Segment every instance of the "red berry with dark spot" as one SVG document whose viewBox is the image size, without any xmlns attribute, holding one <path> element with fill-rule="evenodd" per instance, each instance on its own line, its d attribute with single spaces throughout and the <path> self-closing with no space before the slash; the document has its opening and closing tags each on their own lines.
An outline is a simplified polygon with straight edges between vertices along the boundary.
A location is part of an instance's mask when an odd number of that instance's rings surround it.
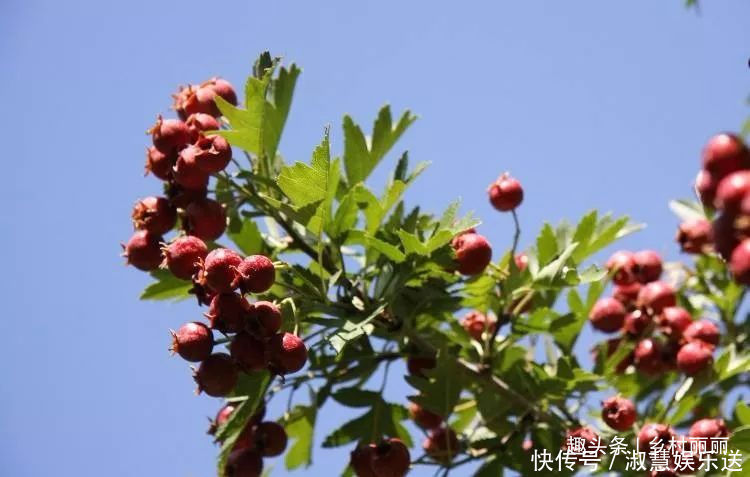
<svg viewBox="0 0 750 477">
<path fill-rule="evenodd" d="M 270 339 L 269 344 L 270 366 L 277 374 L 287 374 L 296 372 L 303 368 L 307 360 L 307 349 L 303 341 L 296 335 L 290 333 L 276 334 Z"/>
<path fill-rule="evenodd" d="M 177 150 L 167 153 L 165 153 L 159 150 L 154 146 L 152 146 L 147 149 L 145 169 L 146 175 L 150 173 L 159 179 L 166 181 L 172 178 L 172 169 L 177 158 Z"/>
<path fill-rule="evenodd" d="M 213 335 L 210 329 L 202 323 L 195 322 L 184 323 L 176 332 L 170 329 L 173 339 L 170 351 L 178 354 L 184 359 L 191 362 L 199 362 L 205 360 L 210 356 L 213 349 L 214 343 Z"/>
<path fill-rule="evenodd" d="M 224 353 L 216 353 L 211 355 L 202 362 L 194 373 L 194 378 L 198 386 L 198 392 L 204 392 L 208 395 L 214 397 L 219 397 L 226 396 L 231 393 L 237 383 L 238 375 L 238 370 L 234 362 L 228 354 Z"/>
<path fill-rule="evenodd" d="M 648 375 L 656 375 L 662 373 L 665 369 L 665 364 L 663 360 L 663 355 L 662 348 L 658 342 L 650 338 L 646 338 L 638 342 L 634 350 L 634 364 L 638 370 Z"/>
<path fill-rule="evenodd" d="M 618 285 L 627 285 L 636 281 L 635 274 L 635 263 L 632 252 L 622 250 L 614 253 L 607 261 L 605 265 L 608 270 L 612 275 L 613 282 Z"/>
<path fill-rule="evenodd" d="M 676 294 L 674 289 L 667 283 L 660 281 L 654 281 L 644 285 L 641 289 L 638 296 L 637 304 L 640 308 L 651 311 L 655 315 L 660 314 L 664 308 L 676 305 Z"/>
<path fill-rule="evenodd" d="M 477 311 L 471 311 L 464 316 L 461 321 L 461 324 L 465 331 L 474 339 L 478 341 L 482 341 L 482 335 L 486 330 L 489 335 L 493 334 L 496 327 L 496 321 L 492 319 L 484 314 Z"/>
<path fill-rule="evenodd" d="M 263 470 L 263 461 L 261 456 L 256 450 L 248 448 L 240 448 L 231 452 L 227 460 L 225 477 L 261 477 Z"/>
<path fill-rule="evenodd" d="M 181 151 L 179 157 L 184 163 L 194 165 L 201 171 L 206 174 L 213 174 L 224 170 L 231 160 L 232 154 L 231 148 L 228 142 L 222 136 L 205 136 L 201 135 L 197 139 L 195 143 L 187 147 Z"/>
<path fill-rule="evenodd" d="M 704 147 L 702 160 L 704 169 L 719 177 L 723 177 L 738 170 L 750 168 L 750 153 L 741 139 L 736 135 L 729 133 L 722 133 L 712 137 Z"/>
<path fill-rule="evenodd" d="M 718 179 L 713 175 L 707 171 L 701 170 L 696 177 L 695 182 L 695 191 L 696 195 L 704 206 L 713 208 L 718 183 Z"/>
<path fill-rule="evenodd" d="M 720 330 L 714 322 L 706 319 L 702 319 L 691 323 L 683 330 L 683 336 L 686 341 L 693 341 L 697 340 L 716 347 L 719 343 L 720 337 Z"/>
<path fill-rule="evenodd" d="M 193 159 L 195 158 L 190 155 L 183 155 L 187 148 L 181 151 L 173 169 L 173 175 L 175 182 L 186 189 L 199 190 L 206 189 L 209 181 L 209 175 L 199 168 Z"/>
<path fill-rule="evenodd" d="M 522 202 L 524 195 L 522 187 L 519 181 L 512 177 L 506 172 L 500 176 L 497 180 L 490 185 L 488 189 L 489 198 L 492 205 L 499 211 L 509 211 L 518 207 Z"/>
<path fill-rule="evenodd" d="M 375 444 L 370 444 L 368 445 L 355 448 L 350 455 L 350 465 L 352 468 L 356 477 L 378 477 L 372 469 L 372 461 L 375 455 Z"/>
<path fill-rule="evenodd" d="M 164 259 L 162 266 L 167 267 L 175 277 L 185 280 L 190 280 L 199 269 L 201 263 L 207 256 L 208 250 L 204 242 L 198 238 L 193 236 L 181 236 L 176 238 L 168 245 L 163 249 Z"/>
<path fill-rule="evenodd" d="M 153 144 L 158 150 L 166 154 L 170 154 L 180 149 L 189 143 L 190 137 L 189 131 L 187 126 L 183 121 L 176 119 L 164 119 L 159 114 L 155 125 L 148 131 L 152 136 Z"/>
<path fill-rule="evenodd" d="M 240 332 L 234 337 L 230 345 L 230 353 L 242 370 L 249 373 L 266 369 L 268 359 L 266 346 L 264 342 L 245 332 Z"/>
<path fill-rule="evenodd" d="M 377 477 L 403 477 L 408 472 L 411 461 L 410 454 L 407 447 L 400 439 L 394 438 L 390 438 L 377 445 L 374 452 L 371 463 L 372 470 Z"/>
<path fill-rule="evenodd" d="M 145 271 L 150 271 L 158 268 L 162 260 L 162 254 L 161 247 L 162 237 L 144 230 L 137 230 L 131 237 L 126 244 L 121 244 L 124 251 L 122 255 L 126 258 L 126 264 L 134 266 L 139 269 Z"/>
<path fill-rule="evenodd" d="M 627 308 L 634 307 L 642 285 L 638 282 L 634 282 L 626 285 L 615 285 L 613 288 L 613 298 L 619 301 Z"/>
<path fill-rule="evenodd" d="M 195 143 L 204 132 L 219 130 L 221 126 L 218 120 L 214 117 L 208 114 L 202 113 L 195 113 L 188 117 L 185 122 L 190 133 L 190 142 Z"/>
<path fill-rule="evenodd" d="M 677 366 L 679 370 L 689 376 L 697 374 L 707 368 L 713 360 L 713 346 L 707 344 L 701 341 L 691 341 L 681 347 L 677 355 Z"/>
<path fill-rule="evenodd" d="M 271 457 L 280 455 L 286 449 L 287 443 L 287 434 L 282 426 L 275 422 L 267 421 L 259 424 L 255 431 L 255 435 L 256 447 L 264 457 Z"/>
<path fill-rule="evenodd" d="M 425 377 L 424 370 L 429 370 L 434 369 L 437 363 L 435 357 L 409 357 L 407 360 L 407 369 L 409 373 L 414 376 Z"/>
<path fill-rule="evenodd" d="M 275 280 L 275 268 L 272 261 L 267 257 L 263 255 L 252 255 L 245 258 L 241 264 L 237 267 L 238 277 L 237 285 L 243 293 L 263 293 L 270 289 Z"/>
<path fill-rule="evenodd" d="M 692 424 L 689 430 L 689 437 L 696 438 L 704 438 L 708 439 L 713 438 L 723 438 L 729 436 L 729 431 L 723 419 L 701 419 Z"/>
<path fill-rule="evenodd" d="M 146 230 L 157 235 L 163 235 L 173 228 L 176 222 L 177 216 L 176 210 L 165 197 L 158 197 L 150 196 L 137 201 L 132 210 L 132 218 L 135 229 Z"/>
<path fill-rule="evenodd" d="M 466 275 L 474 275 L 482 273 L 492 259 L 492 251 L 491 246 L 484 236 L 474 233 L 466 233 L 455 237 L 452 242 L 452 246 L 454 250 L 459 273 Z"/>
<path fill-rule="evenodd" d="M 735 247 L 731 254 L 729 265 L 730 270 L 735 281 L 744 285 L 750 285 L 750 239 L 745 239 Z"/>
<path fill-rule="evenodd" d="M 611 333 L 619 330 L 622 326 L 627 312 L 623 305 L 616 299 L 607 297 L 599 299 L 592 308 L 589 317 L 593 327 L 604 332 Z"/>
<path fill-rule="evenodd" d="M 663 266 L 661 257 L 657 252 L 650 250 L 643 250 L 633 254 L 633 259 L 635 263 L 634 271 L 636 278 L 640 283 L 644 284 L 658 280 L 661 275 Z"/>
<path fill-rule="evenodd" d="M 637 417 L 636 409 L 633 403 L 629 400 L 619 396 L 615 396 L 605 400 L 602 404 L 602 418 L 607 425 L 613 429 L 619 431 L 625 431 L 631 428 Z"/>
<path fill-rule="evenodd" d="M 412 420 L 423 429 L 430 430 L 440 427 L 443 423 L 443 418 L 439 415 L 427 409 L 416 403 L 412 402 L 409 406 L 409 413 Z"/>
<path fill-rule="evenodd" d="M 651 316 L 639 310 L 634 310 L 626 315 L 623 324 L 623 331 L 632 337 L 636 337 L 640 336 L 648 329 L 652 322 Z"/>
<path fill-rule="evenodd" d="M 218 248 L 209 252 L 204 261 L 200 271 L 201 281 L 213 290 L 219 293 L 227 293 L 233 291 L 236 274 L 236 267 L 241 263 L 242 259 L 239 254 L 231 250 L 224 248 Z"/>
<path fill-rule="evenodd" d="M 671 440 L 677 436 L 670 427 L 664 424 L 650 423 L 642 427 L 638 434 L 638 450 L 641 452 L 650 452 L 653 443 L 662 443 L 664 449 L 669 449 Z"/>
<path fill-rule="evenodd" d="M 719 182 L 714 203 L 715 207 L 728 213 L 736 213 L 740 211 L 741 205 L 743 200 L 750 192 L 750 171 L 746 170 L 741 170 L 728 175 Z"/>
<path fill-rule="evenodd" d="M 459 450 L 459 443 L 455 433 L 450 427 L 440 427 L 431 431 L 423 442 L 423 448 L 427 454 L 435 460 L 441 463 L 446 464 L 450 463 Z"/>
<path fill-rule="evenodd" d="M 676 241 L 680 244 L 681 250 L 686 253 L 693 254 L 698 254 L 705 253 L 711 249 L 712 241 L 712 229 L 711 224 L 707 219 L 694 219 L 686 221 L 680 224 L 676 237 Z"/>
<path fill-rule="evenodd" d="M 251 306 L 248 316 L 249 322 L 249 329 L 258 335 L 264 338 L 268 338 L 274 335 L 280 330 L 282 323 L 282 313 L 278 306 L 271 302 L 265 301 L 258 301 Z"/>
<path fill-rule="evenodd" d="M 212 328 L 225 333 L 236 333 L 245 329 L 252 306 L 250 303 L 239 294 L 230 292 L 217 294 L 211 300 L 209 310 L 204 315 L 210 320 Z"/>
<path fill-rule="evenodd" d="M 659 325 L 663 333 L 667 335 L 674 340 L 678 340 L 682 338 L 684 332 L 692 323 L 692 317 L 688 311 L 681 307 L 673 306 L 664 308 L 659 318 Z"/>
<path fill-rule="evenodd" d="M 226 228 L 226 214 L 223 206 L 218 202 L 207 198 L 196 200 L 189 204 L 185 210 L 185 227 L 190 235 L 194 235 L 206 241 L 212 241 L 218 239 L 224 232 Z"/>
</svg>

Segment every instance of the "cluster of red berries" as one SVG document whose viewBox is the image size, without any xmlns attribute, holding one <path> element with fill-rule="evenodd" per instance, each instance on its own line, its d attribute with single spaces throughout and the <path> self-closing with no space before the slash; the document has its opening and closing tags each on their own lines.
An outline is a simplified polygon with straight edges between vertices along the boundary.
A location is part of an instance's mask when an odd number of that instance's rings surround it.
<svg viewBox="0 0 750 477">
<path fill-rule="evenodd" d="M 646 250 L 638 252 L 620 251 L 613 254 L 606 265 L 610 272 L 614 283 L 613 296 L 599 299 L 592 309 L 589 317 L 593 327 L 607 333 L 622 331 L 622 337 L 609 340 L 607 354 L 613 354 L 623 339 L 636 340 L 634 352 L 617 365 L 617 372 L 623 372 L 630 364 L 634 364 L 637 370 L 648 375 L 657 375 L 676 368 L 688 375 L 695 375 L 709 366 L 713 359 L 713 350 L 719 344 L 720 333 L 718 328 L 711 320 L 703 319 L 695 321 L 688 311 L 677 305 L 676 290 L 667 283 L 659 280 L 662 273 L 662 260 L 656 252 Z"/>
<path fill-rule="evenodd" d="M 729 263 L 729 268 L 736 281 L 750 286 L 750 150 L 738 136 L 730 133 L 722 133 L 711 138 L 704 148 L 702 155 L 702 169 L 698 174 L 695 184 L 696 193 L 704 206 L 720 212 L 713 221 L 710 234 L 716 251 Z M 703 236 L 705 225 L 701 224 L 685 235 Z M 699 238 L 698 242 L 706 240 Z"/>
</svg>

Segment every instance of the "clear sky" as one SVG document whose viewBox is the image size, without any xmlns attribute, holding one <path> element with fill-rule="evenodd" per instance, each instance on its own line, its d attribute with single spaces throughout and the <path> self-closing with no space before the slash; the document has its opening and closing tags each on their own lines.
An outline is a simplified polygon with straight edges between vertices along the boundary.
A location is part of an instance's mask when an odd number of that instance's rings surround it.
<svg viewBox="0 0 750 477">
<path fill-rule="evenodd" d="M 130 234 L 129 212 L 135 198 L 160 191 L 157 180 L 142 177 L 146 130 L 158 112 L 167 112 L 175 85 L 220 75 L 241 86 L 254 57 L 265 48 L 304 67 L 281 149 L 287 159 L 306 160 L 328 122 L 333 125 L 333 145 L 341 146 L 340 117 L 349 112 L 361 123 L 370 124 L 378 107 L 388 100 L 397 111 L 409 107 L 421 117 L 402 141 L 413 159 L 434 161 L 406 198 L 437 212 L 458 195 L 486 221 L 481 228 L 498 250 L 510 246 L 512 219 L 491 210 L 484 189 L 501 171 L 510 170 L 526 187 L 526 199 L 520 211 L 525 245 L 545 220 L 574 219 L 593 207 L 629 214 L 650 227 L 622 243 L 629 248 L 650 247 L 676 259 L 673 237 L 676 221 L 665 205 L 669 198 L 689 195 L 702 144 L 714 132 L 737 128 L 750 111 L 743 102 L 750 91 L 750 3 L 743 0 L 705 3 L 700 15 L 682 8 L 682 0 L 612 2 L 586 1 L 409 2 L 401 1 L 260 2 L 3 0 L 0 4 L 0 89 L 3 179 L 1 224 L 3 329 L 0 352 L 0 474 L 14 477 L 65 476 L 212 476 L 216 449 L 205 434 L 207 419 L 217 408 L 216 400 L 197 396 L 186 364 L 167 355 L 168 329 L 199 316 L 193 302 L 175 305 L 136 300 L 148 277 L 122 265 L 118 244 Z M 316 451 L 314 468 L 296 475 L 327 476 L 344 467 L 348 448 Z M 342 419 L 340 407 L 323 410 L 317 442 Z M 399 378 L 387 390 L 388 399 L 398 400 L 411 391 Z M 592 337 L 588 332 L 577 349 L 589 349 Z M 417 469 L 412 476 L 431 475 L 431 470 Z M 278 418 L 281 406 L 274 407 L 268 417 Z M 279 459 L 273 475 L 285 474 Z"/>
</svg>

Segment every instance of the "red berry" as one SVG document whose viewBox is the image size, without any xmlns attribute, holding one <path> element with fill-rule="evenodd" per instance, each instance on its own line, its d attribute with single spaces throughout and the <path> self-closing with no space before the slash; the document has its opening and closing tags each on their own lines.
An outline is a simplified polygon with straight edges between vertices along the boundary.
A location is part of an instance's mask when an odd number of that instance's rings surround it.
<svg viewBox="0 0 750 477">
<path fill-rule="evenodd" d="M 233 412 L 235 411 L 236 407 L 234 404 L 228 403 L 221 408 L 217 413 L 215 418 L 211 420 L 211 424 L 208 431 L 208 434 L 215 435 L 219 428 L 227 422 Z"/>
<path fill-rule="evenodd" d="M 224 248 L 218 248 L 209 252 L 205 259 L 201 268 L 201 281 L 215 291 L 221 293 L 233 292 L 236 275 L 236 267 L 241 263 L 242 259 L 239 254 L 231 250 Z"/>
<path fill-rule="evenodd" d="M 232 154 L 231 148 L 228 142 L 222 136 L 204 136 L 200 135 L 195 143 L 182 150 L 179 155 L 179 160 L 183 161 L 186 165 L 193 165 L 199 169 L 203 174 L 213 174 L 224 170 L 231 160 Z"/>
<path fill-rule="evenodd" d="M 254 332 L 259 336 L 264 338 L 268 338 L 274 335 L 280 330 L 282 323 L 282 313 L 278 306 L 271 302 L 265 301 L 258 301 L 252 305 L 248 313 L 249 325 L 250 330 Z"/>
<path fill-rule="evenodd" d="M 635 282 L 635 263 L 632 252 L 622 250 L 614 253 L 607 261 L 605 266 L 612 275 L 613 282 L 618 285 L 627 285 Z"/>
<path fill-rule="evenodd" d="M 750 285 L 750 239 L 745 239 L 735 247 L 731 254 L 729 265 L 730 270 L 735 281 L 744 285 Z"/>
<path fill-rule="evenodd" d="M 494 333 L 496 326 L 496 321 L 485 315 L 477 311 L 471 311 L 464 316 L 461 321 L 461 324 L 465 331 L 473 338 L 478 341 L 482 341 L 482 336 L 485 331 L 490 335 Z"/>
<path fill-rule="evenodd" d="M 429 410 L 428 410 L 416 403 L 412 402 L 409 406 L 409 413 L 412 420 L 423 429 L 430 430 L 440 427 L 443 423 L 443 418 L 439 415 Z"/>
<path fill-rule="evenodd" d="M 158 178 L 165 181 L 169 180 L 172 176 L 172 169 L 177 158 L 177 150 L 167 153 L 161 152 L 154 146 L 152 146 L 147 149 L 145 170 L 146 174 L 151 173 Z"/>
<path fill-rule="evenodd" d="M 662 272 L 662 260 L 660 256 L 657 252 L 650 250 L 643 250 L 633 254 L 633 259 L 635 264 L 634 271 L 636 278 L 640 283 L 644 284 L 658 280 Z"/>
<path fill-rule="evenodd" d="M 529 259 L 527 254 L 523 252 L 518 254 L 514 257 L 514 259 L 516 266 L 519 270 L 519 271 L 523 272 L 528 266 Z"/>
<path fill-rule="evenodd" d="M 701 341 L 691 341 L 681 347 L 677 355 L 677 365 L 679 369 L 687 375 L 691 376 L 697 374 L 709 366 L 713 359 L 712 355 L 714 347 Z"/>
<path fill-rule="evenodd" d="M 157 235 L 163 235 L 173 228 L 176 222 L 177 216 L 176 209 L 172 206 L 166 198 L 150 196 L 137 201 L 132 210 L 132 218 L 135 229 L 146 230 Z"/>
<path fill-rule="evenodd" d="M 378 477 L 372 469 L 372 462 L 375 455 L 375 444 L 368 444 L 370 445 L 355 448 L 350 455 L 350 465 L 352 468 L 356 477 Z"/>
<path fill-rule="evenodd" d="M 659 318 L 659 325 L 663 332 L 675 340 L 679 340 L 682 336 L 685 330 L 689 327 L 692 322 L 692 317 L 688 311 L 681 307 L 673 306 L 664 308 Z"/>
<path fill-rule="evenodd" d="M 190 280 L 200 267 L 200 263 L 207 257 L 208 250 L 204 242 L 198 238 L 193 236 L 181 236 L 176 238 L 167 246 L 163 249 L 164 261 L 162 265 L 168 268 L 175 277 L 185 280 Z"/>
<path fill-rule="evenodd" d="M 605 400 L 602 404 L 602 418 L 607 425 L 613 429 L 619 431 L 626 431 L 632 426 L 636 419 L 636 409 L 633 403 L 629 400 L 619 396 L 615 396 Z"/>
<path fill-rule="evenodd" d="M 704 147 L 702 160 L 703 164 L 703 168 L 719 177 L 723 177 L 730 173 L 750 167 L 750 153 L 740 138 L 734 134 L 726 133 L 722 133 L 712 137 Z"/>
<path fill-rule="evenodd" d="M 209 310 L 203 315 L 210 320 L 212 328 L 225 333 L 236 333 L 245 329 L 252 306 L 239 294 L 230 292 L 217 294 L 211 300 Z"/>
<path fill-rule="evenodd" d="M 391 438 L 376 446 L 371 463 L 371 467 L 377 477 L 403 477 L 408 472 L 411 461 L 410 454 L 407 447 L 400 439 L 395 438 Z"/>
<path fill-rule="evenodd" d="M 696 177 L 695 182 L 695 193 L 704 206 L 712 208 L 714 203 L 716 193 L 716 189 L 718 185 L 718 179 L 707 171 L 701 170 Z"/>
<path fill-rule="evenodd" d="M 728 175 L 719 182 L 714 203 L 716 208 L 729 213 L 739 213 L 743 200 L 750 192 L 750 171 L 745 170 L 741 170 Z"/>
<path fill-rule="evenodd" d="M 237 285 L 243 293 L 263 293 L 270 289 L 275 280 L 275 269 L 272 261 L 267 257 L 263 255 L 252 255 L 245 258 L 241 264 L 237 267 L 238 275 L 238 280 Z"/>
<path fill-rule="evenodd" d="M 491 246 L 484 236 L 474 233 L 466 233 L 455 237 L 452 242 L 452 246 L 455 251 L 455 255 L 459 273 L 466 275 L 474 275 L 482 273 L 483 271 L 491 261 L 492 255 L 492 251 Z"/>
<path fill-rule="evenodd" d="M 643 286 L 638 294 L 637 304 L 640 308 L 649 310 L 655 315 L 660 314 L 664 308 L 676 305 L 676 294 L 674 289 L 667 283 L 660 281 L 653 281 Z"/>
<path fill-rule="evenodd" d="M 231 84 L 225 80 L 217 77 L 214 77 L 203 83 L 196 89 L 195 93 L 197 102 L 204 108 L 208 109 L 206 112 L 218 117 L 221 113 L 215 103 L 214 97 L 218 95 L 228 102 L 233 105 L 237 105 L 237 96 Z"/>
<path fill-rule="evenodd" d="M 184 359 L 191 362 L 199 362 L 205 360 L 210 356 L 213 349 L 214 343 L 213 335 L 210 329 L 202 323 L 196 322 L 184 323 L 176 332 L 170 329 L 173 339 L 170 349 L 173 353 L 177 353 Z"/>
<path fill-rule="evenodd" d="M 634 350 L 634 364 L 638 370 L 648 375 L 656 375 L 662 373 L 665 369 L 665 364 L 663 360 L 663 351 L 658 341 L 656 341 L 650 338 L 646 338 L 638 342 Z"/>
<path fill-rule="evenodd" d="M 720 214 L 713 221 L 712 226 L 714 245 L 717 252 L 726 260 L 730 260 L 731 255 L 735 248 L 739 243 L 741 238 L 735 226 L 736 216 L 732 214 Z"/>
<path fill-rule="evenodd" d="M 265 369 L 268 361 L 266 346 L 264 342 L 245 332 L 240 332 L 234 337 L 230 345 L 230 353 L 242 370 L 248 373 Z"/>
<path fill-rule="evenodd" d="M 303 341 L 296 335 L 290 333 L 276 334 L 270 339 L 269 344 L 270 364 L 274 371 L 279 374 L 287 374 L 296 372 L 303 368 L 307 360 L 307 349 Z"/>
<path fill-rule="evenodd" d="M 698 340 L 710 345 L 715 346 L 719 345 L 720 335 L 720 331 L 716 324 L 706 318 L 690 323 L 683 332 L 683 336 L 686 341 L 694 341 Z"/>
<path fill-rule="evenodd" d="M 567 431 L 565 440 L 562 446 L 562 450 L 566 450 L 575 440 L 582 439 L 584 443 L 584 448 L 590 452 L 595 452 L 598 454 L 603 454 L 603 450 L 596 450 L 601 444 L 599 436 L 595 431 L 588 427 L 583 427 Z"/>
<path fill-rule="evenodd" d="M 189 116 L 185 121 L 186 124 L 190 133 L 190 142 L 195 143 L 204 132 L 209 131 L 220 130 L 220 123 L 216 118 L 208 114 L 202 113 L 196 113 Z"/>
<path fill-rule="evenodd" d="M 425 377 L 424 370 L 430 370 L 435 368 L 436 364 L 436 359 L 433 357 L 409 357 L 407 360 L 407 369 L 409 373 L 414 376 Z"/>
<path fill-rule="evenodd" d="M 589 317 L 593 327 L 601 331 L 609 333 L 617 331 L 622 327 L 626 313 L 624 306 L 616 299 L 607 297 L 598 300 L 593 307 L 590 313 Z"/>
<path fill-rule="evenodd" d="M 638 435 L 638 451 L 648 453 L 652 447 L 652 443 L 662 442 L 664 449 L 669 449 L 671 440 L 677 436 L 670 427 L 664 424 L 650 423 L 642 427 Z"/>
<path fill-rule="evenodd" d="M 488 189 L 489 198 L 492 205 L 499 211 L 509 211 L 518 207 L 521 203 L 523 199 L 523 190 L 519 181 L 512 177 L 506 172 L 500 176 L 497 180 L 490 185 Z"/>
<path fill-rule="evenodd" d="M 182 154 L 189 149 L 187 148 L 181 151 L 173 169 L 173 175 L 175 182 L 186 189 L 201 190 L 206 189 L 209 181 L 209 175 L 199 168 L 195 162 L 193 156 Z"/>
<path fill-rule="evenodd" d="M 444 464 L 450 463 L 459 450 L 459 443 L 456 434 L 451 428 L 445 427 L 440 427 L 431 431 L 423 442 L 423 448 L 428 455 L 437 461 Z"/>
<path fill-rule="evenodd" d="M 633 337 L 641 336 L 648 328 L 652 322 L 651 316 L 639 310 L 634 310 L 626 315 L 623 324 L 623 331 Z"/>
<path fill-rule="evenodd" d="M 286 449 L 287 443 L 287 434 L 282 426 L 275 422 L 267 421 L 259 424 L 255 431 L 255 435 L 256 447 L 264 457 L 271 457 L 280 455 Z"/>
<path fill-rule="evenodd" d="M 237 383 L 238 375 L 238 369 L 229 355 L 225 353 L 216 353 L 211 355 L 202 362 L 194 374 L 194 378 L 198 386 L 198 392 L 205 392 L 208 396 L 219 397 L 226 396 L 231 393 Z"/>
<path fill-rule="evenodd" d="M 681 250 L 686 253 L 695 254 L 699 254 L 707 252 L 711 248 L 712 242 L 712 232 L 711 223 L 705 219 L 691 219 L 680 224 L 676 237 L 676 241 L 680 244 Z"/>
<path fill-rule="evenodd" d="M 259 453 L 253 449 L 247 448 L 240 448 L 231 452 L 227 460 L 225 477 L 260 477 L 263 470 L 263 460 Z"/>
<path fill-rule="evenodd" d="M 193 85 L 179 86 L 177 93 L 172 95 L 173 101 L 172 109 L 176 111 L 178 115 L 182 120 L 186 120 L 191 115 L 199 111 L 188 111 L 191 98 L 194 94 L 195 87 Z"/>
<path fill-rule="evenodd" d="M 137 268 L 144 271 L 150 271 L 158 268 L 162 260 L 162 256 L 161 247 L 162 237 L 144 230 L 137 230 L 131 237 L 126 244 L 122 244 L 123 250 L 123 255 L 126 259 L 126 264 L 135 266 Z"/>
<path fill-rule="evenodd" d="M 154 146 L 160 151 L 166 154 L 171 154 L 188 144 L 190 137 L 188 127 L 183 121 L 176 119 L 164 119 L 159 114 L 155 125 L 148 131 L 152 136 Z"/>
<path fill-rule="evenodd" d="M 185 227 L 190 235 L 194 235 L 206 241 L 212 241 L 218 239 L 224 232 L 226 228 L 226 215 L 223 207 L 220 203 L 208 198 L 193 201 L 185 210 Z"/>
<path fill-rule="evenodd" d="M 689 437 L 696 438 L 704 438 L 708 439 L 713 438 L 723 438 L 729 436 L 729 431 L 723 419 L 701 419 L 692 424 L 689 430 Z"/>
<path fill-rule="evenodd" d="M 638 294 L 642 286 L 639 282 L 634 282 L 626 285 L 615 285 L 613 288 L 613 298 L 619 301 L 627 308 L 633 307 L 637 300 Z"/>
</svg>

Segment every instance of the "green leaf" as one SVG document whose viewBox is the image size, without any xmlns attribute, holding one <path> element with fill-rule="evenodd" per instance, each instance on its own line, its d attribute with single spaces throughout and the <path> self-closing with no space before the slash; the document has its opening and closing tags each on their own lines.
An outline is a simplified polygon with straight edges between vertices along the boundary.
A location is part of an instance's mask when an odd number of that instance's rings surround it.
<svg viewBox="0 0 750 477">
<path fill-rule="evenodd" d="M 357 222 L 358 210 L 355 192 L 354 190 L 350 190 L 341 201 L 332 221 L 330 226 L 327 230 L 328 234 L 333 238 L 339 237 L 351 231 Z"/>
<path fill-rule="evenodd" d="M 735 429 L 729 439 L 728 446 L 729 449 L 735 449 L 740 451 L 743 453 L 750 453 L 750 426 L 744 426 L 737 429 Z"/>
<path fill-rule="evenodd" d="M 535 281 L 550 280 L 555 277 L 571 256 L 579 244 L 574 242 L 567 246 L 567 248 L 556 258 L 542 268 L 534 278 Z"/>
<path fill-rule="evenodd" d="M 572 352 L 573 346 L 586 320 L 586 316 L 570 313 L 559 317 L 551 322 L 550 331 L 556 342 L 564 352 L 568 353 Z"/>
<path fill-rule="evenodd" d="M 554 231 L 548 223 L 545 223 L 540 234 L 537 239 L 536 245 L 537 251 L 537 258 L 540 265 L 545 265 L 556 256 L 558 251 L 557 242 Z"/>
<path fill-rule="evenodd" d="M 159 269 L 151 272 L 150 275 L 156 279 L 157 281 L 147 286 L 142 293 L 140 297 L 141 300 L 169 300 L 178 301 L 186 299 L 192 296 L 188 293 L 193 287 L 191 282 L 179 279 L 166 270 Z"/>
<path fill-rule="evenodd" d="M 684 221 L 696 219 L 706 219 L 706 215 L 702 206 L 697 201 L 684 200 L 673 200 L 668 203 L 670 208 L 680 219 Z"/>
<path fill-rule="evenodd" d="M 353 407 L 370 407 L 374 401 L 381 398 L 381 394 L 378 392 L 360 389 L 353 387 L 342 388 L 333 393 L 332 396 L 338 402 L 346 406 Z"/>
<path fill-rule="evenodd" d="M 739 399 L 735 408 L 735 415 L 739 422 L 743 425 L 750 425 L 750 406 L 746 403 Z"/>
<path fill-rule="evenodd" d="M 385 402 L 379 395 L 371 404 L 371 409 L 361 416 L 347 422 L 327 436 L 324 440 L 322 447 L 335 447 L 347 444 L 354 441 L 375 442 L 384 436 L 400 437 L 409 448 L 412 444 L 410 435 L 400 422 L 408 417 L 408 413 L 402 406 Z"/>
<path fill-rule="evenodd" d="M 402 251 L 393 245 L 371 236 L 360 230 L 354 230 L 349 233 L 346 243 L 349 244 L 359 244 L 376 250 L 384 255 L 391 260 L 397 263 L 403 262 L 406 257 Z"/>
<path fill-rule="evenodd" d="M 314 149 L 311 166 L 297 161 L 293 166 L 284 166 L 277 180 L 278 185 L 296 207 L 303 207 L 309 204 L 321 201 L 327 197 L 330 162 L 330 148 L 328 131 L 326 131 L 322 142 Z"/>
<path fill-rule="evenodd" d="M 364 335 L 370 335 L 373 331 L 375 326 L 369 323 L 385 309 L 386 304 L 380 306 L 368 317 L 360 322 L 356 323 L 350 321 L 346 321 L 340 330 L 334 334 L 326 338 L 329 343 L 337 353 L 341 352 L 347 343 Z"/>
<path fill-rule="evenodd" d="M 474 475 L 474 477 L 503 477 L 504 473 L 503 472 L 504 467 L 502 463 L 501 459 L 494 456 L 489 456 L 484 462 L 482 466 L 478 469 Z"/>
<path fill-rule="evenodd" d="M 432 411 L 444 417 L 450 416 L 459 399 L 466 380 L 462 370 L 458 365 L 455 356 L 451 356 L 446 349 L 442 349 L 437 356 L 437 363 L 435 368 L 424 372 L 426 379 L 407 375 L 406 380 L 414 387 L 420 391 L 419 395 L 411 396 L 410 399 L 427 409 Z"/>
<path fill-rule="evenodd" d="M 230 221 L 227 231 L 227 235 L 237 246 L 243 254 L 248 255 L 259 254 L 263 252 L 264 246 L 264 241 L 256 222 L 250 219 L 242 219 L 238 217 L 233 217 Z"/>
<path fill-rule="evenodd" d="M 424 256 L 430 256 L 430 251 L 426 245 L 422 243 L 418 237 L 414 234 L 401 229 L 396 232 L 401 241 L 407 255 L 414 254 Z"/>
<path fill-rule="evenodd" d="M 317 415 L 317 409 L 313 406 L 296 406 L 285 421 L 284 426 L 289 439 L 294 442 L 286 453 L 285 462 L 286 468 L 290 470 L 295 469 L 303 465 L 308 468 L 312 462 L 313 436 L 314 428 Z"/>
</svg>

